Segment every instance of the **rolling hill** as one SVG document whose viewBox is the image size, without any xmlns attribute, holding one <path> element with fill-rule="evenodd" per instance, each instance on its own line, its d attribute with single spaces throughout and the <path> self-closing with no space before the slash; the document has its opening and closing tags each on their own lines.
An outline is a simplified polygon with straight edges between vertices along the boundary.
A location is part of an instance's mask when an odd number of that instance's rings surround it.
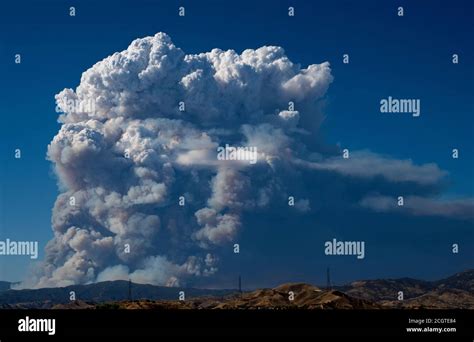
<svg viewBox="0 0 474 342">
<path fill-rule="evenodd" d="M 309 284 L 299 283 L 284 284 L 272 289 L 260 289 L 240 293 L 235 290 L 221 290 L 167 287 L 142 284 L 132 284 L 132 301 L 128 297 L 129 282 L 125 281 L 115 281 L 103 282 L 86 285 L 77 285 L 60 288 L 48 288 L 29 290 L 4 290 L 0 292 L 0 308 L 32 308 L 93 309 L 263 309 L 419 309 L 423 308 L 434 309 L 448 309 L 453 308 L 474 309 L 474 270 L 468 270 L 437 281 L 426 281 L 407 278 L 395 279 L 384 279 L 357 281 L 350 284 L 329 289 L 323 289 Z M 185 291 L 186 301 L 178 301 L 179 291 Z M 70 301 L 70 291 L 75 291 L 76 301 Z M 403 291 L 404 299 L 398 300 L 398 291 Z"/>
</svg>

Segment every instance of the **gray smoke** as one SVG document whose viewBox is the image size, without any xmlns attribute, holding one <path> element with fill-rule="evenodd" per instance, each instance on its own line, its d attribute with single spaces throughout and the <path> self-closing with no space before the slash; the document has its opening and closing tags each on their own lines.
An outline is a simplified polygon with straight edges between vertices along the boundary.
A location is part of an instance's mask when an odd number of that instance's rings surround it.
<svg viewBox="0 0 474 342">
<path fill-rule="evenodd" d="M 394 182 L 407 180 L 424 183 L 437 183 L 445 174 L 435 165 L 414 166 L 411 161 L 395 161 L 369 153 L 361 153 L 360 158 L 345 163 L 333 156 L 326 157 L 313 143 L 324 118 L 320 110 L 322 100 L 332 80 L 329 63 L 308 65 L 307 69 L 291 62 L 280 47 L 268 46 L 239 53 L 215 49 L 206 53 L 188 55 L 174 45 L 167 34 L 159 33 L 154 36 L 136 40 L 124 51 L 113 54 L 83 73 L 79 86 L 75 89 L 65 89 L 56 96 L 62 127 L 48 147 L 48 158 L 54 165 L 61 191 L 55 203 L 52 219 L 54 238 L 47 244 L 45 261 L 22 287 L 62 286 L 128 278 L 135 282 L 174 286 L 185 283 L 194 277 L 206 277 L 218 271 L 220 249 L 232 246 L 242 228 L 242 215 L 248 212 L 270 210 L 274 202 L 286 203 L 292 184 L 298 177 L 297 170 L 336 172 L 349 177 L 384 177 Z M 258 161 L 254 166 L 245 161 L 217 161 L 216 148 L 226 144 L 258 147 Z M 294 207 L 302 213 L 311 211 L 311 199 L 299 196 Z M 184 195 L 185 205 L 179 206 L 179 197 Z M 180 101 L 186 109 L 180 112 Z M 289 102 L 294 102 L 295 108 L 289 108 Z"/>
</svg>

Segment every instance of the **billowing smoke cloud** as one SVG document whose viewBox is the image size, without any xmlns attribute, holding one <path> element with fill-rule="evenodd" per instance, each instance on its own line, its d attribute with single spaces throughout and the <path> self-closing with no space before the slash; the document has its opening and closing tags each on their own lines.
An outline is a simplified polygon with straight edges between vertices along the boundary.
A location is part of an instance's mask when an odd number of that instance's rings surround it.
<svg viewBox="0 0 474 342">
<path fill-rule="evenodd" d="M 56 95 L 62 127 L 49 146 L 48 157 L 54 165 L 62 193 L 58 197 L 53 210 L 52 224 L 55 237 L 47 244 L 44 263 L 23 287 L 67 286 L 71 284 L 130 278 L 136 282 L 170 285 L 184 284 L 195 277 L 206 277 L 219 271 L 219 250 L 233 245 L 244 227 L 242 217 L 252 211 L 264 212 L 287 204 L 288 195 L 296 195 L 295 210 L 301 214 L 313 210 L 311 202 L 317 193 L 299 181 L 300 172 L 335 172 L 344 176 L 366 178 L 381 177 L 393 182 L 437 183 L 445 174 L 434 165 L 415 166 L 411 161 L 394 161 L 371 154 L 364 154 L 347 164 L 334 154 L 328 155 L 313 143 L 323 118 L 320 103 L 332 81 L 329 63 L 314 64 L 304 68 L 290 61 L 282 48 L 270 46 L 238 53 L 216 49 L 206 53 L 188 55 L 174 45 L 166 34 L 159 33 L 154 36 L 133 41 L 128 49 L 100 61 L 84 73 L 76 90 L 66 89 Z M 217 159 L 217 147 L 227 145 L 257 148 L 257 162 Z"/>
</svg>

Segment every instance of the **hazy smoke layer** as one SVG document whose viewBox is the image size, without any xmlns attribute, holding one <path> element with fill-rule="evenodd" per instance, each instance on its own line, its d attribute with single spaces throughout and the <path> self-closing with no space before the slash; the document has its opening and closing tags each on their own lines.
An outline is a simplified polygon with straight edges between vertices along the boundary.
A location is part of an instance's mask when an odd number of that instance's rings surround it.
<svg viewBox="0 0 474 342">
<path fill-rule="evenodd" d="M 388 182 L 412 182 L 424 187 L 436 185 L 445 174 L 434 164 L 415 166 L 410 160 L 398 161 L 367 152 L 353 153 L 354 158 L 342 161 L 337 148 L 323 147 L 317 132 L 324 116 L 320 113 L 321 101 L 332 79 L 329 63 L 314 64 L 304 68 L 290 61 L 282 48 L 270 46 L 242 52 L 215 50 L 195 55 L 187 55 L 174 45 L 166 33 L 153 36 L 133 41 L 127 50 L 112 55 L 84 72 L 77 90 L 65 89 L 56 96 L 62 127 L 49 146 L 48 157 L 54 165 L 62 191 L 55 203 L 52 220 L 54 238 L 47 244 L 45 261 L 22 287 L 63 286 L 80 283 L 131 278 L 135 282 L 169 285 L 183 284 L 195 277 L 206 277 L 218 271 L 219 257 L 222 248 L 232 248 L 244 226 L 243 218 L 250 213 L 269 213 L 273 210 L 288 210 L 288 196 L 295 196 L 293 212 L 304 214 L 313 210 L 313 203 L 318 201 L 318 191 L 302 181 L 302 174 L 333 173 L 339 177 L 384 179 Z M 217 157 L 217 149 L 225 145 L 257 148 L 257 162 L 222 160 Z M 259 229 L 253 225 L 244 229 Z"/>
</svg>

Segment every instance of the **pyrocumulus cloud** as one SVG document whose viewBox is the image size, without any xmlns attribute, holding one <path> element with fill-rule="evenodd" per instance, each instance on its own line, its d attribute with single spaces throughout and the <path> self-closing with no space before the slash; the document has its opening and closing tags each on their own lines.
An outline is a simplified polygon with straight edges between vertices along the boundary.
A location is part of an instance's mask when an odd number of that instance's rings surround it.
<svg viewBox="0 0 474 342">
<path fill-rule="evenodd" d="M 299 169 L 309 172 L 335 172 L 348 177 L 384 177 L 389 181 L 412 181 L 424 184 L 438 182 L 445 174 L 434 165 L 416 166 L 410 161 L 392 161 L 367 152 L 347 165 L 334 154 L 328 156 L 313 143 L 324 117 L 321 113 L 321 101 L 333 79 L 329 62 L 303 67 L 290 61 L 281 47 L 269 46 L 237 52 L 216 49 L 201 54 L 186 54 L 163 32 L 154 36 L 136 40 L 124 51 L 111 55 L 84 72 L 77 89 L 65 89 L 56 95 L 62 127 L 49 145 L 47 157 L 53 163 L 61 191 L 54 206 L 52 220 L 54 238 L 47 244 L 45 261 L 22 287 L 63 286 L 129 278 L 136 282 L 164 285 L 182 285 L 194 277 L 207 277 L 219 271 L 219 250 L 233 245 L 242 229 L 259 229 L 243 226 L 242 217 L 247 212 L 268 210 L 275 202 L 285 203 L 298 177 Z M 257 147 L 257 163 L 216 159 L 217 147 L 227 145 Z M 302 215 L 312 210 L 310 194 L 300 194 L 294 209 Z M 185 205 L 179 206 L 180 195 L 184 197 Z"/>
</svg>

